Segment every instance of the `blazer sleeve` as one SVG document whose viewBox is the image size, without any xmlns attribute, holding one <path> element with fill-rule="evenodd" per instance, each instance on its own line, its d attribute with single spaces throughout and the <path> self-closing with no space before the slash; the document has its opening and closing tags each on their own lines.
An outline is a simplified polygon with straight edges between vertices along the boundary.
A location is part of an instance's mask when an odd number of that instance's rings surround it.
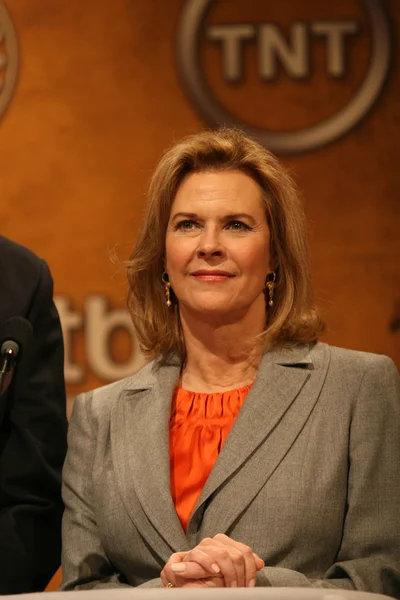
<svg viewBox="0 0 400 600">
<path fill-rule="evenodd" d="M 61 522 L 63 507 L 61 496 L 61 473 L 66 451 L 67 426 L 63 369 L 64 361 L 62 333 L 58 314 L 53 301 L 53 283 L 47 264 L 41 260 L 39 271 L 38 283 L 32 298 L 27 316 L 33 328 L 33 349 L 16 371 L 10 395 L 10 405 L 2 433 L 2 450 L 0 460 L 0 594 L 5 594 L 42 591 L 59 565 L 61 554 Z"/>
<path fill-rule="evenodd" d="M 93 397 L 93 392 L 79 395 L 75 401 L 69 427 L 68 440 L 68 451 L 63 471 L 63 497 L 65 505 L 62 527 L 63 539 L 62 562 L 63 581 L 60 589 L 65 591 L 110 588 L 133 587 L 126 583 L 122 575 L 116 572 L 108 558 L 101 541 L 93 507 L 92 470 L 95 448 L 95 433 L 93 429 L 90 409 Z M 146 582 L 139 587 L 160 587 L 161 583 L 160 577 Z"/>
<path fill-rule="evenodd" d="M 361 381 L 350 426 L 349 454 L 348 495 L 347 508 L 342 539 L 335 564 L 319 579 L 309 579 L 300 573 L 289 569 L 267 566 L 258 573 L 257 585 L 277 586 L 337 588 L 374 592 L 400 598 L 400 400 L 399 375 L 393 362 L 387 357 L 374 355 L 368 363 Z"/>
</svg>

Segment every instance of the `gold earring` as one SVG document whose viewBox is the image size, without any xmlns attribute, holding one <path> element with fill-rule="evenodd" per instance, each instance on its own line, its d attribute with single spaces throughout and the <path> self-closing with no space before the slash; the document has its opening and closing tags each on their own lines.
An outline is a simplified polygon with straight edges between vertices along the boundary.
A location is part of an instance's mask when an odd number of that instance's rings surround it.
<svg viewBox="0 0 400 600">
<path fill-rule="evenodd" d="M 268 295 L 269 299 L 268 304 L 271 308 L 273 306 L 274 302 L 273 300 L 274 290 L 276 286 L 275 282 L 276 280 L 276 273 L 273 271 L 272 273 L 268 275 L 268 278 L 271 274 L 272 275 L 272 279 L 268 279 L 265 285 L 268 290 Z"/>
<path fill-rule="evenodd" d="M 168 279 L 168 272 L 164 271 L 161 278 L 163 283 L 165 292 L 166 300 L 166 304 L 168 308 L 170 308 L 172 304 L 170 297 L 170 289 L 171 285 Z"/>
</svg>

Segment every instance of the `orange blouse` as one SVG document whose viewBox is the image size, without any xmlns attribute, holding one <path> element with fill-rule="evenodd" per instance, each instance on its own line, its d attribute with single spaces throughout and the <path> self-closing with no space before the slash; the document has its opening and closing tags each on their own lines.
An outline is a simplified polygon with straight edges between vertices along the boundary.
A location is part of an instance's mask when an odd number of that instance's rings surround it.
<svg viewBox="0 0 400 600">
<path fill-rule="evenodd" d="M 232 426 L 246 396 L 252 384 L 241 388 L 226 392 L 209 394 L 192 392 L 179 387 L 175 389 L 169 426 L 170 430 L 170 471 L 171 493 L 178 516 L 185 531 L 192 511 Z"/>
</svg>

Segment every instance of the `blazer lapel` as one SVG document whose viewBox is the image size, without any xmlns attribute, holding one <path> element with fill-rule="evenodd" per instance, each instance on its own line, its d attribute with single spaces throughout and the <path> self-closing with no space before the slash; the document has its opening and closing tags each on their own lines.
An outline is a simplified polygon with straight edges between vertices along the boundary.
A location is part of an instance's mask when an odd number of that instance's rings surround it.
<svg viewBox="0 0 400 600">
<path fill-rule="evenodd" d="M 198 500 L 190 520 L 187 532 L 190 543 L 195 542 L 205 508 L 207 506 L 207 522 L 206 529 L 201 529 L 201 537 L 214 535 L 218 532 L 227 532 L 233 522 L 254 497 L 283 459 L 301 430 L 314 406 L 326 375 L 327 350 L 325 344 L 318 344 L 314 355 L 308 352 L 308 347 L 266 352 L 263 357 L 257 377 L 247 397 Z M 257 452 L 257 461 L 252 459 Z M 213 496 L 218 489 L 218 496 Z M 208 502 L 212 496 L 213 502 Z"/>
<path fill-rule="evenodd" d="M 145 539 L 164 561 L 168 560 L 171 552 L 181 551 L 188 548 L 186 537 L 176 512 L 170 492 L 169 433 L 169 417 L 173 391 L 179 376 L 179 363 L 175 362 L 157 369 L 157 363 L 151 363 L 142 377 L 131 389 L 126 389 L 121 396 L 112 416 L 111 430 L 113 459 L 118 476 L 118 481 L 125 506 L 133 521 Z"/>
</svg>

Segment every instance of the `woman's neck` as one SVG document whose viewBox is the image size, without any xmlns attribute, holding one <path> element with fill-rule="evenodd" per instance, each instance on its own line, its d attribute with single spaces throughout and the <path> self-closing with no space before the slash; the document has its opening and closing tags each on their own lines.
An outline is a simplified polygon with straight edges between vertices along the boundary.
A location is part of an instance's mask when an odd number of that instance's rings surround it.
<svg viewBox="0 0 400 600">
<path fill-rule="evenodd" d="M 209 393 L 220 392 L 240 388 L 250 384 L 254 381 L 263 351 L 262 344 L 257 340 L 257 336 L 264 330 L 265 318 L 253 323 L 239 322 L 224 324 L 209 323 L 189 318 L 181 314 L 181 319 L 185 342 L 187 357 L 182 373 L 180 384 L 183 388 L 191 391 Z"/>
</svg>

